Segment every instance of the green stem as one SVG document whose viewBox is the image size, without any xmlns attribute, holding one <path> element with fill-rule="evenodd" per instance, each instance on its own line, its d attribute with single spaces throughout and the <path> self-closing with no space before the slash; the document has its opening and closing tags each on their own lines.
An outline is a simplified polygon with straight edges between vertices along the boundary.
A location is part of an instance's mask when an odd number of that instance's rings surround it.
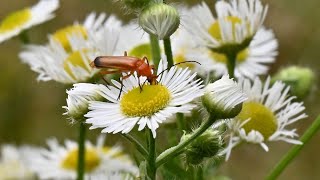
<svg viewBox="0 0 320 180">
<path fill-rule="evenodd" d="M 160 47 L 158 38 L 156 36 L 152 35 L 150 35 L 150 42 L 152 54 L 152 56 L 155 67 L 158 67 L 161 57 Z"/>
<path fill-rule="evenodd" d="M 85 138 L 86 128 L 84 123 L 80 122 L 79 131 L 78 148 L 78 159 L 77 176 L 77 180 L 82 180 L 84 179 L 85 167 Z"/>
<path fill-rule="evenodd" d="M 173 59 L 171 45 L 170 37 L 168 38 L 167 38 L 163 40 L 164 48 L 168 63 L 168 67 L 169 69 L 172 65 L 173 67 L 174 62 L 173 64 Z"/>
<path fill-rule="evenodd" d="M 305 132 L 300 139 L 300 141 L 304 144 L 300 145 L 296 145 L 291 148 L 288 153 L 283 156 L 283 157 L 275 167 L 266 178 L 268 180 L 272 180 L 277 178 L 287 166 L 298 154 L 301 150 L 316 133 L 320 128 L 320 114 L 316 119 L 311 125 Z"/>
<path fill-rule="evenodd" d="M 133 144 L 134 144 L 137 149 L 144 157 L 145 158 L 149 157 L 148 156 L 148 152 L 142 144 L 136 139 L 132 136 L 128 134 L 121 134 L 121 135 Z"/>
<path fill-rule="evenodd" d="M 184 118 L 184 114 L 182 113 L 177 113 L 176 116 L 177 125 L 179 129 L 179 130 L 184 131 L 182 130 L 186 130 L 186 126 Z"/>
<path fill-rule="evenodd" d="M 22 31 L 19 35 L 19 38 L 21 42 L 25 45 L 30 43 L 30 39 L 28 35 L 27 30 Z"/>
<path fill-rule="evenodd" d="M 175 157 L 183 152 L 184 148 L 188 145 L 204 132 L 216 121 L 216 117 L 212 116 L 210 116 L 207 121 L 202 124 L 198 129 L 194 131 L 190 137 L 185 140 L 181 142 L 177 145 L 168 149 L 159 155 L 157 159 L 156 160 L 156 167 L 158 167 L 164 163 L 165 163 L 170 159 Z"/>
<path fill-rule="evenodd" d="M 156 178 L 156 165 L 155 160 L 156 160 L 155 143 L 155 138 L 153 138 L 152 131 L 149 129 L 147 134 L 148 142 L 149 156 L 147 164 L 147 172 L 148 176 L 151 180 L 155 180 Z"/>
<path fill-rule="evenodd" d="M 227 65 L 228 73 L 230 78 L 234 78 L 234 72 L 236 63 L 236 59 L 237 53 L 229 52 L 231 53 L 226 54 L 228 61 L 227 60 Z"/>
</svg>

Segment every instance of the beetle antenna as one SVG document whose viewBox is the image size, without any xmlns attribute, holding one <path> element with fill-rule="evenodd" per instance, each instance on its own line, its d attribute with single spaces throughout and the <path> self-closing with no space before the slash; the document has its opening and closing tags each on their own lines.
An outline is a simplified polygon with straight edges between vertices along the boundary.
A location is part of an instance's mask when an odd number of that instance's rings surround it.
<svg viewBox="0 0 320 180">
<path fill-rule="evenodd" d="M 161 75 L 162 74 L 166 71 L 170 69 L 172 67 L 180 64 L 186 63 L 190 63 L 190 62 L 199 64 L 200 65 L 202 64 L 196 61 L 182 61 L 184 62 L 180 62 L 175 64 L 168 68 L 167 68 L 159 73 L 157 76 Z"/>
</svg>

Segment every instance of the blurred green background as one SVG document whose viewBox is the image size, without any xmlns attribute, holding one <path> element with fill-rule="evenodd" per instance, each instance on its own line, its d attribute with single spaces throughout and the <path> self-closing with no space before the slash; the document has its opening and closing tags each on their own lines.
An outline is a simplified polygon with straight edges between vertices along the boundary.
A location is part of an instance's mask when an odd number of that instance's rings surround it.
<svg viewBox="0 0 320 180">
<path fill-rule="evenodd" d="M 29 144 L 43 145 L 48 137 L 57 137 L 60 141 L 65 138 L 76 139 L 77 135 L 77 128 L 71 125 L 62 114 L 64 111 L 61 107 L 66 104 L 66 95 L 65 90 L 70 87 L 54 82 L 40 82 L 36 81 L 37 74 L 32 72 L 28 66 L 19 62 L 18 53 L 23 48 L 18 38 L 15 38 L 0 44 L 0 143 Z M 320 20 L 320 0 L 310 0 L 306 1 L 296 0 L 271 0 L 263 2 L 269 4 L 269 10 L 265 25 L 269 28 L 273 29 L 279 41 L 279 55 L 276 63 L 272 65 L 271 74 L 286 65 L 295 64 L 309 67 L 317 73 L 320 69 Z M 253 145 L 247 145 L 241 146 L 234 151 L 229 161 L 222 166 L 220 172 L 229 176 L 233 179 L 262 179 L 282 156 L 288 151 L 291 145 L 281 142 L 270 144 L 270 152 L 266 153 L 260 147 Z M 135 17 L 124 12 L 120 4 L 110 0 L 62 0 L 61 5 L 56 14 L 56 18 L 42 25 L 34 27 L 29 33 L 32 43 L 45 43 L 47 35 L 59 28 L 71 24 L 76 20 L 82 22 L 88 13 L 92 11 L 115 14 L 121 19 L 127 22 Z M 320 158 L 318 154 L 320 147 L 320 133 L 318 133 L 281 175 L 280 179 L 320 179 Z M 319 81 L 315 85 L 313 92 L 305 101 L 309 118 L 296 123 L 299 134 L 302 134 L 319 112 Z M 36 3 L 36 0 L 0 0 L 0 19 L 11 12 Z M 173 1 L 178 4 L 187 3 L 191 5 L 201 2 L 194 0 L 192 1 Z M 215 1 L 206 1 L 212 9 Z M 99 132 L 90 131 L 91 139 Z"/>
</svg>

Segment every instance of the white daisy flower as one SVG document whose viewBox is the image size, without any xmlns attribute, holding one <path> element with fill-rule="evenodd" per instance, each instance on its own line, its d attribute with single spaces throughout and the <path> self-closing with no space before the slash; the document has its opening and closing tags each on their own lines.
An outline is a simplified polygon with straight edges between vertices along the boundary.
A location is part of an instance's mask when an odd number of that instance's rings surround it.
<svg viewBox="0 0 320 180">
<path fill-rule="evenodd" d="M 154 85 L 145 84 L 140 92 L 139 82 L 137 76 L 131 76 L 123 81 L 124 86 L 120 99 L 116 98 L 119 96 L 121 84 L 115 81 L 112 81 L 115 86 L 106 86 L 101 85 L 101 95 L 110 102 L 91 102 L 89 106 L 90 111 L 85 115 L 88 118 L 86 122 L 92 124 L 91 129 L 100 128 L 105 128 L 101 131 L 104 133 L 119 133 L 117 132 L 127 133 L 131 131 L 136 124 L 139 124 L 139 131 L 143 129 L 147 126 L 152 132 L 154 137 L 156 137 L 156 130 L 162 122 L 176 113 L 189 113 L 195 106 L 194 104 L 190 104 L 191 101 L 203 94 L 202 89 L 203 85 L 201 85 L 202 81 L 200 79 L 193 81 L 197 73 L 191 74 L 191 70 L 185 69 L 181 69 L 174 66 L 167 71 L 162 71 L 167 68 L 167 62 L 162 60 L 159 65 L 158 73 L 164 72 L 157 78 L 158 84 Z M 145 78 L 140 77 L 140 82 L 144 82 Z"/>
<path fill-rule="evenodd" d="M 57 0 L 40 0 L 37 4 L 29 8 L 25 8 L 25 9 L 14 12 L 13 12 L 4 18 L 0 22 L 0 43 L 17 35 L 23 31 L 24 30 L 28 29 L 33 26 L 43 23 L 53 18 L 54 16 L 53 12 L 59 7 L 59 1 Z"/>
<path fill-rule="evenodd" d="M 25 159 L 24 161 L 23 155 L 20 149 L 15 147 L 12 145 L 2 145 L 1 149 L 0 166 L 0 179 L 5 179 L 3 180 L 12 179 L 35 179 L 36 177 L 34 172 L 25 164 Z"/>
<path fill-rule="evenodd" d="M 235 75 L 236 78 L 244 77 L 249 78 L 253 80 L 256 76 L 266 74 L 270 68 L 267 65 L 274 62 L 277 54 L 278 43 L 273 34 L 272 30 L 268 30 L 264 28 L 260 28 L 254 37 L 249 46 L 238 53 L 236 58 Z M 228 59 L 224 54 L 215 52 L 209 49 L 205 48 L 198 48 L 188 52 L 187 55 L 190 59 L 196 59 L 203 65 L 197 66 L 199 72 L 204 72 L 208 73 L 210 72 L 214 72 L 215 76 L 221 76 L 229 73 L 226 66 Z"/>
<path fill-rule="evenodd" d="M 19 55 L 22 61 L 30 65 L 32 70 L 39 73 L 38 80 L 46 81 L 53 80 L 59 82 L 68 84 L 80 82 L 86 82 L 95 76 L 99 70 L 98 69 L 94 69 L 89 65 L 95 57 L 102 54 L 105 55 L 114 55 L 119 37 L 119 24 L 114 22 L 118 22 L 114 17 L 110 17 L 104 22 L 105 18 L 105 14 L 102 14 L 95 20 L 95 14 L 93 13 L 88 16 L 83 25 L 77 25 L 65 28 L 64 31 L 59 32 L 49 37 L 49 44 L 44 46 L 40 45 L 30 45 L 26 46 L 26 50 L 20 53 Z"/>
<path fill-rule="evenodd" d="M 63 106 L 63 108 L 67 111 L 63 114 L 69 116 L 72 122 L 78 121 L 84 119 L 84 115 L 88 112 L 89 101 L 92 101 L 96 100 L 97 101 L 103 98 L 98 94 L 100 85 L 84 83 L 73 84 L 74 87 L 70 90 L 66 91 L 68 95 L 67 102 L 67 106 Z"/>
<path fill-rule="evenodd" d="M 226 159 L 229 158 L 232 148 L 244 141 L 251 143 L 260 144 L 265 151 L 270 150 L 266 144 L 267 141 L 283 141 L 294 144 L 302 144 L 297 138 L 296 129 L 289 130 L 287 126 L 288 126 L 297 121 L 308 116 L 303 111 L 305 108 L 301 102 L 291 102 L 295 97 L 288 96 L 289 88 L 285 86 L 285 84 L 279 81 L 276 82 L 269 88 L 270 81 L 269 77 L 263 85 L 259 78 L 256 78 L 251 86 L 251 84 L 249 79 L 240 79 L 239 84 L 243 89 L 244 93 L 248 96 L 248 100 L 244 102 L 241 112 L 233 119 L 229 123 L 229 127 L 231 131 L 228 145 L 224 152 L 226 153 Z"/>
<path fill-rule="evenodd" d="M 200 45 L 205 46 L 212 49 L 218 49 L 224 46 L 237 45 L 245 45 L 249 43 L 255 34 L 261 26 L 266 16 L 267 8 L 263 7 L 260 0 L 230 0 L 230 2 L 222 1 L 218 1 L 216 4 L 217 19 L 213 16 L 208 6 L 204 2 L 200 5 L 193 7 L 190 15 L 187 28 Z"/>
<path fill-rule="evenodd" d="M 29 167 L 35 171 L 40 179 L 76 179 L 77 173 L 77 169 L 78 147 L 77 142 L 68 140 L 65 141 L 65 146 L 61 146 L 56 139 L 51 139 L 47 141 L 49 149 L 41 148 L 33 148 L 25 149 L 25 153 L 28 154 L 27 160 Z M 117 173 L 132 174 L 136 174 L 138 171 L 137 167 L 134 166 L 128 156 L 123 153 L 120 147 L 115 146 L 113 147 L 108 147 L 103 145 L 104 141 L 104 136 L 100 136 L 97 141 L 97 145 L 93 145 L 88 141 L 86 142 L 85 161 L 85 179 L 89 180 L 90 179 L 101 174 L 107 174 L 111 175 Z"/>
</svg>

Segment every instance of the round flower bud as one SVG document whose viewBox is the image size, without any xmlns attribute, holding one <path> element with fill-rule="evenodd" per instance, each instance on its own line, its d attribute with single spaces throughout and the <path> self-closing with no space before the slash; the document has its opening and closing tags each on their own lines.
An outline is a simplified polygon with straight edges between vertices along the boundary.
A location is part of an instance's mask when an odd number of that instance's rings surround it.
<svg viewBox="0 0 320 180">
<path fill-rule="evenodd" d="M 84 115 L 90 110 L 88 110 L 89 102 L 92 101 L 98 101 L 103 99 L 101 95 L 99 93 L 99 89 L 100 89 L 99 85 L 86 83 L 80 83 L 72 85 L 74 86 L 71 90 L 67 90 L 68 97 L 67 100 L 67 106 L 63 106 L 63 108 L 67 110 L 66 111 L 63 115 L 68 115 L 70 119 L 72 122 L 85 120 L 84 119 Z"/>
<path fill-rule="evenodd" d="M 156 3 L 150 5 L 143 9 L 139 16 L 139 24 L 142 28 L 142 29 L 148 33 L 156 36 L 160 39 L 164 39 L 169 37 L 176 31 L 179 26 L 180 22 L 180 17 L 178 11 L 173 7 L 166 4 L 160 3 Z"/>
<path fill-rule="evenodd" d="M 272 79 L 272 83 L 278 80 L 282 81 L 286 84 L 290 86 L 290 93 L 295 96 L 299 98 L 304 98 L 309 93 L 311 88 L 312 88 L 313 82 L 315 76 L 313 71 L 308 68 L 296 66 L 292 66 L 283 69 L 276 74 Z"/>
<path fill-rule="evenodd" d="M 230 80 L 228 75 L 224 75 L 221 79 L 207 85 L 204 90 L 205 92 L 203 96 L 202 97 L 202 103 L 209 113 L 218 118 L 223 119 L 232 118 L 239 114 L 240 110 L 241 112 L 242 102 L 243 102 L 247 99 L 245 95 L 237 84 L 236 82 L 231 79 Z"/>
<path fill-rule="evenodd" d="M 205 158 L 209 158 L 217 155 L 217 154 L 223 147 L 223 143 L 222 138 L 218 131 L 217 131 L 210 129 L 206 131 L 192 142 L 188 147 L 187 145 L 185 152 L 186 160 L 187 164 L 196 165 L 200 164 Z M 182 142 L 184 139 L 189 138 L 190 134 L 185 135 L 181 137 Z"/>
</svg>

